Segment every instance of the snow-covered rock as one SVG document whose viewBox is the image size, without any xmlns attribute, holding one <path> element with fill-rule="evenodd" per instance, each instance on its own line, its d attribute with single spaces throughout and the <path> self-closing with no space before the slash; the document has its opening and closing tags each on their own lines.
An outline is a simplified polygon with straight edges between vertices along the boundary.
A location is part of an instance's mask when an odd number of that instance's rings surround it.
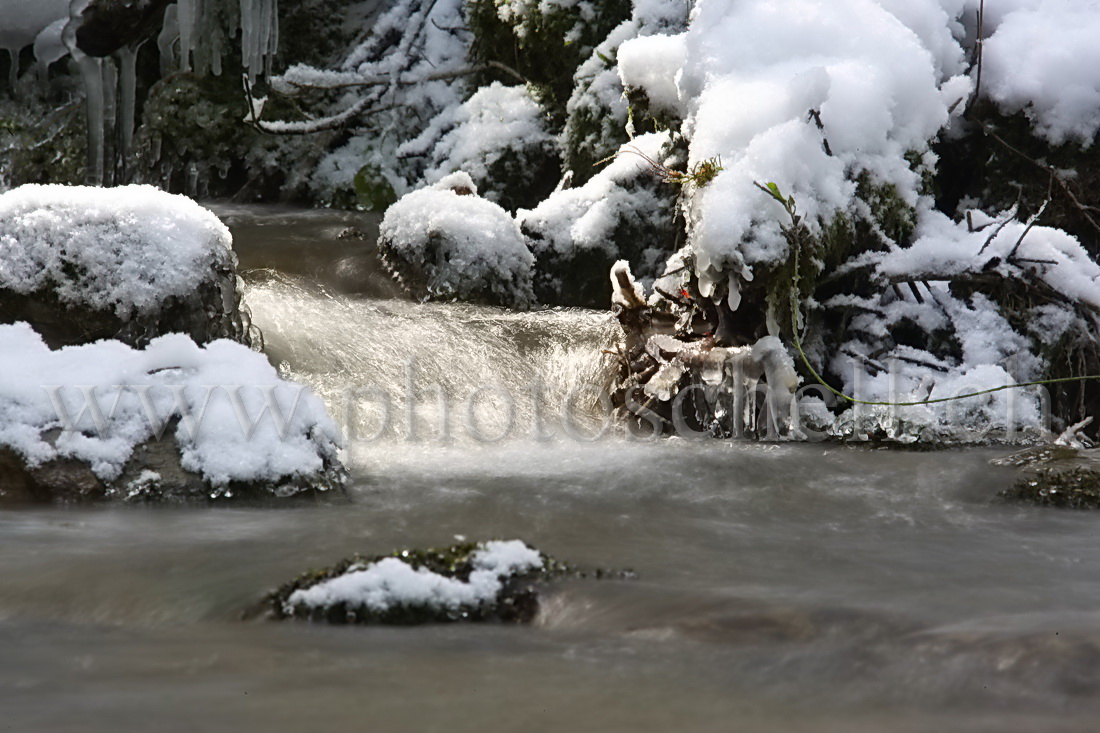
<svg viewBox="0 0 1100 733">
<path fill-rule="evenodd" d="M 305 490 L 324 490 L 340 485 L 342 470 L 336 453 L 343 440 L 321 401 L 303 386 L 282 380 L 263 356 L 236 342 L 222 340 L 200 347 L 184 334 L 162 335 L 140 351 L 115 340 L 51 350 L 29 325 L 0 325 L 0 452 L 17 457 L 23 466 L 22 479 L 36 499 L 69 498 L 216 498 L 237 495 L 289 495 Z M 56 476 L 80 476 L 81 488 L 65 487 Z"/>
<path fill-rule="evenodd" d="M 477 188 L 467 173 L 457 172 L 444 177 L 433 186 L 409 193 L 388 209 L 380 228 L 379 251 L 385 264 L 409 293 L 421 299 L 458 300 L 525 308 L 535 302 L 531 282 L 534 259 L 512 217 L 498 205 L 477 195 Z"/>
<path fill-rule="evenodd" d="M 326 570 L 308 573 L 272 592 L 262 604 L 269 615 L 277 619 L 298 618 L 341 624 L 408 624 L 468 621 L 531 622 L 538 610 L 538 595 L 531 583 L 561 574 L 565 567 L 519 540 L 466 543 L 443 549 L 397 551 L 391 555 L 363 558 L 356 556 Z"/>
<path fill-rule="evenodd" d="M 241 312 L 230 233 L 216 216 L 187 197 L 167 194 L 148 185 L 111 188 L 28 185 L 0 194 L 0 322 L 30 321 L 51 346 L 81 343 L 103 338 L 116 338 L 138 347 L 165 333 L 186 333 L 201 344 L 220 338 L 248 341 L 247 316 Z"/>
</svg>

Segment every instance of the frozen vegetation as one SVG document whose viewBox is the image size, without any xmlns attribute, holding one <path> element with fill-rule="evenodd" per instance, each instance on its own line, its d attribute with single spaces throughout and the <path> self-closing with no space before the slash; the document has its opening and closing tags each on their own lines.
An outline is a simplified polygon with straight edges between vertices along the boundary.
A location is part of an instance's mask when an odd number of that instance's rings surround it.
<svg viewBox="0 0 1100 733">
<path fill-rule="evenodd" d="M 607 307 L 611 264 L 625 259 L 621 277 L 643 288 L 644 302 L 617 306 L 629 334 L 621 356 L 620 404 L 638 403 L 667 423 L 675 397 L 694 385 L 693 426 L 715 434 L 735 434 L 743 409 L 714 403 L 713 395 L 748 386 L 730 375 L 753 345 L 782 343 L 805 387 L 814 380 L 807 364 L 840 390 L 871 401 L 929 402 L 915 408 L 860 407 L 807 395 L 792 401 L 831 435 L 950 440 L 958 427 L 982 427 L 981 439 L 1042 429 L 1042 404 L 1032 392 L 999 392 L 957 403 L 934 400 L 1017 382 L 1100 371 L 1097 197 L 1100 175 L 1094 142 L 1100 125 L 1100 70 L 1094 40 L 1100 32 L 1100 7 L 1092 0 L 1020 0 L 984 4 L 977 0 L 662 0 L 608 1 L 398 0 L 383 6 L 333 63 L 286 58 L 287 68 L 274 67 L 275 9 L 264 2 L 182 3 L 165 17 L 159 41 L 168 65 L 217 75 L 221 58 L 235 58 L 257 86 L 244 114 L 267 137 L 236 139 L 233 157 L 221 151 L 187 164 L 186 185 L 245 167 L 245 192 L 276 179 L 283 194 L 386 212 L 382 251 L 391 270 L 417 298 L 467 299 L 516 307 L 538 304 Z M 173 110 L 199 110 L 204 82 L 192 75 L 146 105 L 145 152 L 173 138 Z M 1055 414 L 1073 421 L 1100 407 L 1095 390 L 1069 383 L 1051 390 Z M 181 164 L 173 162 L 162 181 L 176 188 Z M 227 55 L 238 27 L 242 50 Z M 279 178 L 285 160 L 301 160 Z"/>
</svg>

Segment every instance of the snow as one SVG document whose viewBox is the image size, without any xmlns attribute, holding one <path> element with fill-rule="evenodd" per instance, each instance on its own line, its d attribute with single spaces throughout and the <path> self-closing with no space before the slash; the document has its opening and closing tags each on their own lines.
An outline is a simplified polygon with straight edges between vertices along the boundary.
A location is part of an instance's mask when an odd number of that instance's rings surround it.
<svg viewBox="0 0 1100 733">
<path fill-rule="evenodd" d="M 136 446 L 157 436 L 174 418 L 179 420 L 174 432 L 183 467 L 202 476 L 214 488 L 223 488 L 232 481 L 274 482 L 317 475 L 335 456 L 342 439 L 322 402 L 304 387 L 281 379 L 265 357 L 238 343 L 222 340 L 200 347 L 183 334 L 170 334 L 155 339 L 142 351 L 112 340 L 51 351 L 28 324 L 0 325 L 0 445 L 16 450 L 32 465 L 63 456 L 87 461 L 96 475 L 107 482 L 119 476 Z M 53 445 L 47 438 L 46 431 L 64 429 Z"/>
<path fill-rule="evenodd" d="M 965 221 L 957 223 L 939 212 L 926 211 L 921 218 L 917 239 L 910 247 L 893 251 L 885 256 L 878 265 L 879 274 L 886 277 L 911 276 L 915 279 L 939 279 L 960 273 L 986 271 L 992 264 L 995 271 L 1007 278 L 1033 277 L 1046 283 L 1055 291 L 1100 309 L 1100 267 L 1089 255 L 1076 238 L 1060 230 L 1044 226 L 1032 226 L 1025 235 L 1026 223 L 1011 219 L 1002 227 L 992 223 L 973 232 L 969 231 Z M 983 217 L 972 216 L 976 229 Z M 1008 259 L 1015 249 L 1017 261 Z M 998 224 L 1003 218 L 993 217 Z"/>
<path fill-rule="evenodd" d="M 447 109 L 435 118 L 418 137 L 403 144 L 397 150 L 398 157 L 427 156 L 428 164 L 423 177 L 426 182 L 435 183 L 444 176 L 458 170 L 464 171 L 482 184 L 483 196 L 499 203 L 499 186 L 508 185 L 511 181 L 495 181 L 493 177 L 494 167 L 509 156 L 515 159 L 514 166 L 520 169 L 534 167 L 531 152 L 546 154 L 552 151 L 555 140 L 546 127 L 544 112 L 525 86 L 506 86 L 495 82 L 480 89 L 459 106 Z"/>
<path fill-rule="evenodd" d="M 516 217 L 523 231 L 538 232 L 538 238 L 530 241 L 531 247 L 540 258 L 545 253 L 569 256 L 576 249 L 602 249 L 613 257 L 619 255 L 611 236 L 621 216 L 642 219 L 662 209 L 659 199 L 649 190 L 631 185 L 638 179 L 654 175 L 653 165 L 647 160 L 660 161 L 662 148 L 669 140 L 668 133 L 647 133 L 621 147 L 616 157 L 582 187 L 557 190 L 532 210 L 519 210 Z"/>
<path fill-rule="evenodd" d="M 506 211 L 496 204 L 476 195 L 477 187 L 466 172 L 456 172 L 442 179 L 432 186 L 407 194 L 387 210 L 380 228 L 380 246 L 384 258 L 393 265 L 395 259 L 419 269 L 416 277 L 424 279 L 428 293 L 442 297 L 452 297 L 479 294 L 492 294 L 494 300 L 522 307 L 533 303 L 531 276 L 534 260 L 515 221 Z"/>
<path fill-rule="evenodd" d="M 169 297 L 186 295 L 210 277 L 213 269 L 233 261 L 230 233 L 215 215 L 185 196 L 168 194 L 150 186 L 127 186 L 109 189 L 52 185 L 28 185 L 0 194 L 0 287 L 24 294 L 46 289 L 53 291 L 63 303 L 113 311 L 124 318 L 134 309 L 141 312 L 153 311 Z"/>
<path fill-rule="evenodd" d="M 423 567 L 416 569 L 398 557 L 385 558 L 367 566 L 354 566 L 342 575 L 292 593 L 286 601 L 286 612 L 291 615 L 295 607 L 303 605 L 324 608 L 343 603 L 351 607 L 365 607 L 371 612 L 382 613 L 397 607 L 428 607 L 452 610 L 492 603 L 503 586 L 502 580 L 514 575 L 541 568 L 543 563 L 540 553 L 518 540 L 484 542 L 471 556 L 472 571 L 467 582 L 437 574 Z"/>
<path fill-rule="evenodd" d="M 463 0 L 439 0 L 425 4 L 412 0 L 399 0 L 373 21 L 370 35 L 350 52 L 335 75 L 299 65 L 272 79 L 274 88 L 291 91 L 295 82 L 325 86 L 369 79 L 409 82 L 461 70 L 468 66 L 470 33 L 448 30 L 465 27 Z M 387 179 L 399 195 L 422 184 L 419 168 L 396 159 L 397 148 L 404 142 L 420 135 L 431 121 L 446 110 L 452 113 L 466 99 L 467 79 L 460 77 L 348 91 L 334 106 L 333 117 L 364 102 L 377 102 L 379 94 L 386 89 L 385 109 L 370 116 L 370 127 L 353 133 L 344 145 L 325 154 L 313 174 L 311 186 L 323 200 L 331 200 L 335 192 L 352 190 L 355 174 L 365 165 L 371 165 Z M 395 37 L 401 39 L 394 48 L 389 45 Z"/>
<path fill-rule="evenodd" d="M 725 168 L 711 184 L 695 192 L 688 205 L 690 237 L 699 276 L 716 277 L 730 270 L 749 280 L 756 265 L 773 265 L 787 259 L 788 249 L 779 227 L 783 213 L 777 204 L 755 190 L 754 181 L 775 181 L 786 195 L 794 195 L 809 222 L 827 218 L 854 205 L 853 171 L 868 170 L 880 181 L 894 183 L 905 200 L 916 201 L 918 180 L 902 157 L 909 150 L 923 151 L 948 118 L 935 63 L 916 35 L 892 14 L 870 0 L 831 2 L 801 0 L 780 6 L 761 0 L 733 3 L 722 0 L 702 0 L 694 7 L 688 31 L 674 36 L 655 36 L 628 41 L 619 50 L 619 69 L 625 85 L 643 89 L 651 99 L 685 116 L 684 133 L 690 140 L 689 167 L 720 155 Z M 818 110 L 825 130 L 818 130 L 808 111 Z M 832 156 L 824 149 L 827 138 Z"/>
<path fill-rule="evenodd" d="M 982 89 L 1007 113 L 1023 110 L 1032 121 L 1038 134 L 1057 144 L 1070 140 L 1088 144 L 1094 137 L 1100 127 L 1100 45 L 1095 41 L 1100 35 L 1100 3 L 1096 0 L 1043 0 L 1030 3 L 1006 14 L 984 44 Z"/>
</svg>

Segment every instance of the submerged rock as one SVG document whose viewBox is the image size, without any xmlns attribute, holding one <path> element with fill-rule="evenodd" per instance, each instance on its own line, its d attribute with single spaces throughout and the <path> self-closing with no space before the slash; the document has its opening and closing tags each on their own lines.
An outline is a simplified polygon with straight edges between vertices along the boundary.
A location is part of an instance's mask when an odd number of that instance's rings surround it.
<svg viewBox="0 0 1100 733">
<path fill-rule="evenodd" d="M 1011 487 L 998 493 L 998 499 L 1002 501 L 1072 509 L 1100 509 L 1100 449 L 1071 444 L 1067 436 L 1091 420 L 1074 426 L 1056 442 L 1030 448 L 993 461 L 997 465 L 1016 466 L 1021 468 L 1021 476 Z"/>
<path fill-rule="evenodd" d="M 342 623 L 408 625 L 467 621 L 486 622 L 526 623 L 533 620 L 539 609 L 538 583 L 570 572 L 568 567 L 518 540 L 463 543 L 440 549 L 406 550 L 366 558 L 356 555 L 324 570 L 308 572 L 268 594 L 247 616 L 263 615 L 278 620 L 294 618 L 338 624 Z"/>
<path fill-rule="evenodd" d="M 186 197 L 170 195 L 149 186 L 109 188 L 27 185 L 0 195 L 0 257 L 6 265 L 0 270 L 0 323 L 30 322 L 51 348 L 114 338 L 137 348 L 166 333 L 185 333 L 200 345 L 223 338 L 250 343 L 249 316 L 242 308 L 229 232 L 213 214 Z"/>
<path fill-rule="evenodd" d="M 998 497 L 1007 501 L 1071 509 L 1100 509 L 1100 472 L 1082 468 L 1077 468 L 1067 471 L 1042 469 L 1029 476 L 1020 479 L 1010 488 L 999 492 Z"/>
</svg>

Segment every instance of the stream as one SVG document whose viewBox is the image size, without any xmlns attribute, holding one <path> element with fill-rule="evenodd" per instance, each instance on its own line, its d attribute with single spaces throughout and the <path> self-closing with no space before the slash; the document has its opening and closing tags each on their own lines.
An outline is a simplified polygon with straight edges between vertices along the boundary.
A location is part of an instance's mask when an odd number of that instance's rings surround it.
<svg viewBox="0 0 1100 733">
<path fill-rule="evenodd" d="M 1094 514 L 1008 506 L 991 501 L 1014 478 L 1013 470 L 988 464 L 1004 447 L 929 452 L 836 445 L 644 439 L 607 426 L 593 388 L 605 380 L 616 327 L 607 313 L 573 310 L 514 313 L 463 305 L 413 303 L 401 297 L 373 259 L 375 220 L 364 215 L 226 206 L 214 208 L 232 226 L 253 316 L 271 358 L 287 376 L 312 386 L 349 433 L 349 497 L 289 506 L 201 507 L 106 506 L 26 508 L 0 514 L 0 729 L 16 731 L 222 730 L 537 731 L 1090 731 L 1100 717 L 1100 527 Z M 241 609 L 296 574 L 352 554 L 450 544 L 456 537 L 522 539 L 555 557 L 589 568 L 633 569 L 633 580 L 569 580 L 550 588 L 534 626 L 341 627 L 239 620 Z M 339 237 L 348 226 L 364 237 Z"/>
</svg>

